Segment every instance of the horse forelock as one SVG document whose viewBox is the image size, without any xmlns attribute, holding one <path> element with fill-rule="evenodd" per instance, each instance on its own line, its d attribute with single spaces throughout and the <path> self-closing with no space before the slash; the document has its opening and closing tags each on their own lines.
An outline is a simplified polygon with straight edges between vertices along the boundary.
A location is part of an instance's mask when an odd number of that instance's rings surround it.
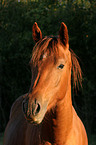
<svg viewBox="0 0 96 145">
<path fill-rule="evenodd" d="M 58 39 L 57 37 L 50 36 L 48 37 L 44 37 L 43 39 L 36 43 L 36 44 L 33 49 L 32 53 L 32 57 L 30 62 L 32 65 L 32 62 L 35 66 L 38 65 L 43 56 L 43 55 L 47 53 L 47 58 L 49 56 L 53 56 L 55 61 L 56 57 L 57 59 L 58 53 L 58 42 L 59 44 Z"/>
</svg>

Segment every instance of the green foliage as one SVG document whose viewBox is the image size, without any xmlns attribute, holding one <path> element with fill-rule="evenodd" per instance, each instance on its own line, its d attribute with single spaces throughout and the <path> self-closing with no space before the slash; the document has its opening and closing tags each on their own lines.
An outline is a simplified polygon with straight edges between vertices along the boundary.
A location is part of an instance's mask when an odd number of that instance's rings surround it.
<svg viewBox="0 0 96 145">
<path fill-rule="evenodd" d="M 43 0 L 40 4 L 39 0 L 35 1 L 20 2 L 9 0 L 10 1 L 0 3 L 0 77 L 0 128 L 2 131 L 5 127 L 8 120 L 9 115 L 10 107 L 16 98 L 24 93 L 28 92 L 30 86 L 31 78 L 31 73 L 30 68 L 28 64 L 31 57 L 32 49 L 34 45 L 32 38 L 32 31 L 31 33 L 33 23 L 36 21 L 41 29 L 44 35 L 58 35 L 61 22 L 65 22 L 68 27 L 70 40 L 70 46 L 79 57 L 80 59 L 81 68 L 83 68 L 84 78 L 83 88 L 75 98 L 77 105 L 77 111 L 80 115 L 85 124 L 86 127 L 89 132 L 94 132 L 94 125 L 96 125 L 95 121 L 96 117 L 95 114 L 96 110 L 95 99 L 96 94 L 95 90 L 96 82 L 95 83 L 96 74 L 94 70 L 96 67 L 96 43 L 95 39 L 96 31 L 96 1 L 74 1 L 70 0 L 62 1 L 49 1 Z"/>
</svg>

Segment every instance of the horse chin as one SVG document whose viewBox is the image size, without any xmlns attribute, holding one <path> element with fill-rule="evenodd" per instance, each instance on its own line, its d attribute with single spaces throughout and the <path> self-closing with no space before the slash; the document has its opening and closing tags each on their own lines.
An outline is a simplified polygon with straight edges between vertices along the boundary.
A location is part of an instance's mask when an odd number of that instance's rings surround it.
<svg viewBox="0 0 96 145">
<path fill-rule="evenodd" d="M 36 125 L 41 123 L 43 121 L 36 120 L 38 121 L 28 120 L 27 119 L 28 123 Z"/>
<path fill-rule="evenodd" d="M 40 119 L 33 118 L 27 119 L 26 117 L 26 119 L 28 123 L 36 125 L 41 123 L 43 119 L 42 120 Z"/>
<path fill-rule="evenodd" d="M 36 125 L 39 124 L 41 124 L 44 118 L 46 111 L 42 112 L 44 113 L 39 114 L 36 116 L 30 116 L 30 119 L 25 117 L 25 119 L 26 119 L 28 123 Z"/>
</svg>

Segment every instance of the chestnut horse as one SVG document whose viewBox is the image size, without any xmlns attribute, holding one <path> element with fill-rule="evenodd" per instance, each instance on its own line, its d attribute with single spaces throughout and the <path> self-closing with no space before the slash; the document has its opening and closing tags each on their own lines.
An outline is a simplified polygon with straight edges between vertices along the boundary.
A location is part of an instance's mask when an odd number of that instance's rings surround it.
<svg viewBox="0 0 96 145">
<path fill-rule="evenodd" d="M 14 103 L 11 109 L 10 119 L 6 128 L 4 138 L 4 145 L 88 145 L 87 137 L 86 132 L 84 126 L 82 122 L 76 113 L 74 107 L 72 106 L 71 91 L 71 70 L 73 71 L 72 74 L 73 78 L 72 81 L 75 86 L 82 83 L 82 78 L 81 69 L 77 58 L 73 51 L 69 49 L 69 40 L 67 27 L 62 21 L 60 29 L 59 35 L 55 37 L 51 36 L 42 38 L 42 33 L 36 22 L 35 22 L 32 29 L 33 33 L 33 38 L 36 43 L 33 49 L 32 56 L 30 63 L 32 74 L 31 86 L 28 93 L 18 98 Z"/>
</svg>

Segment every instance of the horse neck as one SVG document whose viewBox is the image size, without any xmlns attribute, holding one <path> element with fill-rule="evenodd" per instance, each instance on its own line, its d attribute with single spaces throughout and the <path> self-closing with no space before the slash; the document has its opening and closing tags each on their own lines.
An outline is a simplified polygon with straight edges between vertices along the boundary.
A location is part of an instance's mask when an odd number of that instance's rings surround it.
<svg viewBox="0 0 96 145">
<path fill-rule="evenodd" d="M 71 80 L 70 82 L 71 78 L 69 81 L 69 82 L 66 94 L 63 99 L 62 101 L 58 102 L 56 109 L 56 115 L 54 120 L 53 118 L 53 124 L 54 128 L 53 126 L 54 134 L 54 138 L 55 142 L 59 145 L 64 144 L 65 141 L 66 143 L 66 139 L 71 129 L 72 125 L 72 117 L 73 119 L 72 115 L 73 117 L 72 112 L 72 107 L 71 92 Z"/>
</svg>

